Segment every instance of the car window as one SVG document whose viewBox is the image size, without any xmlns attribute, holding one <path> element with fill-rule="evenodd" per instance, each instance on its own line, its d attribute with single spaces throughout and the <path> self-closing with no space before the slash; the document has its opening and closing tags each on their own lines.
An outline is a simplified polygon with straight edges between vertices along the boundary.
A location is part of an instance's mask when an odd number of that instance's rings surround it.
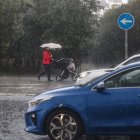
<svg viewBox="0 0 140 140">
<path fill-rule="evenodd" d="M 130 60 L 123 64 L 124 66 L 132 63 L 139 62 L 140 62 L 140 57 L 135 57 L 137 58 L 134 58 Z"/>
<path fill-rule="evenodd" d="M 112 77 L 105 81 L 106 88 L 110 88 L 125 87 L 135 87 L 140 86 L 140 67 L 139 69 L 135 69 L 126 71 Z"/>
</svg>

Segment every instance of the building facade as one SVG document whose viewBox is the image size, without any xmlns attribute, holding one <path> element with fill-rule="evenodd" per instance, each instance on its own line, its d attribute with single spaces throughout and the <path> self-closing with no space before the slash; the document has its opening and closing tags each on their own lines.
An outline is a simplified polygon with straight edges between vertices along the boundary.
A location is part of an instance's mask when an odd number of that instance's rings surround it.
<svg viewBox="0 0 140 140">
<path fill-rule="evenodd" d="M 127 3 L 123 0 L 100 0 L 101 5 L 106 9 L 115 8 L 119 7 L 120 6 L 125 3 Z"/>
</svg>

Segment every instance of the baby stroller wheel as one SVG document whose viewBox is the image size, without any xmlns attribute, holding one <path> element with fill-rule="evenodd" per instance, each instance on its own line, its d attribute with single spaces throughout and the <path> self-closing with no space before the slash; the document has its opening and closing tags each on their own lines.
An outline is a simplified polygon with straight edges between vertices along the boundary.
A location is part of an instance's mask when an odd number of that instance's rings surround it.
<svg viewBox="0 0 140 140">
<path fill-rule="evenodd" d="M 56 81 L 61 81 L 62 80 L 62 76 L 58 75 L 56 78 Z"/>
<path fill-rule="evenodd" d="M 78 74 L 76 72 L 73 76 L 72 74 L 72 77 L 71 77 L 73 81 L 76 81 L 78 77 Z"/>
</svg>

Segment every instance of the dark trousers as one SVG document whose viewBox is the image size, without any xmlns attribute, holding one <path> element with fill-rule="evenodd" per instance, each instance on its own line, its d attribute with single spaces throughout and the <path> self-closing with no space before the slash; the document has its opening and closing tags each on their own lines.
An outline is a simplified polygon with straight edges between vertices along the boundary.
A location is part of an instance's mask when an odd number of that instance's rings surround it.
<svg viewBox="0 0 140 140">
<path fill-rule="evenodd" d="M 48 80 L 52 79 L 51 78 L 51 64 L 44 64 L 44 71 L 40 72 L 38 76 L 40 77 L 44 75 L 46 72 L 47 74 Z"/>
</svg>

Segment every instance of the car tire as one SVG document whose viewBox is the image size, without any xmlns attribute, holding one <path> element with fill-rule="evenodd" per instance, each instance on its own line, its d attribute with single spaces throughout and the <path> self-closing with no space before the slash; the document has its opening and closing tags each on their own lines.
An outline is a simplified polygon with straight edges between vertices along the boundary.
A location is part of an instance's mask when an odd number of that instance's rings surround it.
<svg viewBox="0 0 140 140">
<path fill-rule="evenodd" d="M 47 128 L 46 126 L 48 137 L 49 135 L 50 140 L 79 140 L 81 138 L 83 131 L 83 127 L 82 123 L 77 115 L 71 111 L 65 110 L 58 110 L 53 112 L 48 116 L 47 121 Z"/>
</svg>

